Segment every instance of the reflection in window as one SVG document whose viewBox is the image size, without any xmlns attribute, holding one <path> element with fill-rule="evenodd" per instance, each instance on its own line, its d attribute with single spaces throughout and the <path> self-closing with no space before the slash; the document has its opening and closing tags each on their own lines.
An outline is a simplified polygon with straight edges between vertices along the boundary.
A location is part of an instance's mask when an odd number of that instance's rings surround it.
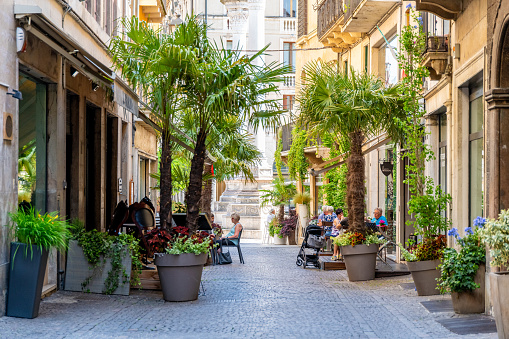
<svg viewBox="0 0 509 339">
<path fill-rule="evenodd" d="M 293 42 L 284 42 L 283 45 L 283 64 L 291 67 L 291 73 L 295 73 L 296 52 L 296 50 Z"/>
<path fill-rule="evenodd" d="M 296 0 L 284 0 L 283 7 L 283 16 L 286 17 L 296 17 L 296 11 L 297 9 Z"/>
<path fill-rule="evenodd" d="M 483 110 L 482 87 L 471 90 L 469 109 L 469 220 L 471 221 L 477 217 L 483 215 L 484 205 L 483 201 L 484 189 L 484 160 L 483 137 Z"/>
<path fill-rule="evenodd" d="M 18 201 L 29 203 L 38 210 L 42 212 L 46 212 L 46 104 L 46 85 L 35 81 L 27 76 L 21 74 L 19 78 L 19 87 L 24 99 L 19 104 L 19 125 L 19 146 L 18 169 Z"/>
<path fill-rule="evenodd" d="M 385 47 L 385 79 L 387 84 L 396 84 L 399 79 L 398 62 L 395 54 L 397 50 L 397 39 L 395 36 Z"/>
</svg>

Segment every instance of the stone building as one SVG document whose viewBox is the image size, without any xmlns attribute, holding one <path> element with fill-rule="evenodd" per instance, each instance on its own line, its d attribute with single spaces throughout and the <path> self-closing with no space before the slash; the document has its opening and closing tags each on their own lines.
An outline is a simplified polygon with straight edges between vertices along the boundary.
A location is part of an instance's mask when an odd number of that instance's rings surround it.
<svg viewBox="0 0 509 339">
<path fill-rule="evenodd" d="M 210 26 L 207 32 L 209 38 L 223 48 L 236 50 L 251 55 L 269 45 L 264 58 L 257 59 L 259 63 L 283 63 L 290 66 L 295 70 L 296 63 L 296 24 L 297 4 L 296 0 L 280 0 L 275 5 L 265 0 L 234 1 L 224 0 L 197 1 L 193 0 L 180 0 L 175 7 L 175 14 L 184 17 L 192 13 L 196 14 Z M 214 188 L 213 211 L 216 217 L 216 221 L 229 228 L 230 222 L 229 216 L 231 212 L 238 212 L 242 217 L 242 223 L 245 229 L 242 237 L 255 238 L 261 238 L 261 231 L 264 226 L 265 216 L 267 212 L 261 209 L 259 203 L 259 188 L 266 188 L 273 178 L 274 153 L 276 149 L 276 134 L 267 132 L 260 129 L 255 136 L 257 148 L 263 153 L 264 157 L 259 165 L 253 169 L 257 183 L 246 183 L 243 178 L 236 178 L 223 183 L 215 183 Z M 277 96 L 273 93 L 271 99 L 279 99 L 286 110 L 293 110 L 295 98 L 295 71 L 285 76 L 279 88 L 280 92 Z"/>
<path fill-rule="evenodd" d="M 56 211 L 67 219 L 78 218 L 84 221 L 88 229 L 106 230 L 115 207 L 119 200 L 136 201 L 149 194 L 148 173 L 155 170 L 157 153 L 156 134 L 144 121 L 148 119 L 138 108 L 138 94 L 113 71 L 107 43 L 116 32 L 115 20 L 120 17 L 154 11 L 151 6 L 161 11 L 164 6 L 158 1 L 135 1 L 113 0 L 100 1 L 56 0 L 5 0 L 0 3 L 0 40 L 3 47 L 0 52 L 3 64 L 0 70 L 0 102 L 2 118 L 0 124 L 3 136 L 0 145 L 0 192 L 4 202 L 0 208 L 0 225 L 8 225 L 8 212 L 16 209 L 19 201 L 27 200 L 39 211 Z M 7 227 L 1 226 L 0 231 L 0 314 L 4 313 L 9 260 L 10 237 Z M 65 270 L 65 254 L 54 253 L 50 257 L 45 280 L 44 292 L 58 288 L 62 277 L 58 272 Z M 18 158 L 35 154 L 35 175 L 29 177 L 26 171 L 18 171 Z M 160 23 L 163 17 L 150 14 L 151 21 Z"/>
</svg>

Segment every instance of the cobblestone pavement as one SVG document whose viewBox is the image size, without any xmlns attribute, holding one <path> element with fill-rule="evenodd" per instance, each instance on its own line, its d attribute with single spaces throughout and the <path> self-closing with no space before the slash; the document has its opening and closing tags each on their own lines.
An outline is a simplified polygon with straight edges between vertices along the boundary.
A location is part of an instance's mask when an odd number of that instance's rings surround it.
<svg viewBox="0 0 509 339">
<path fill-rule="evenodd" d="M 348 283 L 346 271 L 322 271 L 311 268 L 305 270 L 295 265 L 298 246 L 269 246 L 257 244 L 244 244 L 243 249 L 246 265 L 239 264 L 236 250 L 232 249 L 233 265 L 205 267 L 203 278 L 205 293 L 196 302 L 172 303 L 162 301 L 162 292 L 133 290 L 130 296 L 110 296 L 60 291 L 44 299 L 41 304 L 39 317 L 31 320 L 6 317 L 0 318 L 0 338 L 144 338 L 249 338 L 253 337 L 274 338 L 437 338 L 496 338 L 496 334 L 486 335 L 457 336 L 440 325 L 436 320 L 455 316 L 449 313 L 430 313 L 421 305 L 421 301 L 448 298 L 448 296 L 418 297 L 415 291 L 402 289 L 399 284 L 412 281 L 409 276 L 379 279 L 367 282 Z"/>
</svg>

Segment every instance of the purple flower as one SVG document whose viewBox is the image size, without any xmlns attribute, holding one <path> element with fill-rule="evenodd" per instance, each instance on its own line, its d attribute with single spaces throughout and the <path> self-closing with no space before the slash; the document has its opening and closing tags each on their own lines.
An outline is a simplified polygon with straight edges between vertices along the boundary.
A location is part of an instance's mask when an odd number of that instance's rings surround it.
<svg viewBox="0 0 509 339">
<path fill-rule="evenodd" d="M 483 228 L 486 222 L 486 219 L 480 216 L 478 216 L 475 220 L 474 218 L 473 224 L 474 226 L 479 228 Z"/>
<path fill-rule="evenodd" d="M 421 16 L 419 16 L 418 15 L 417 19 L 422 25 L 423 20 Z"/>
<path fill-rule="evenodd" d="M 449 236 L 453 236 L 457 238 L 459 238 L 459 236 L 458 229 L 456 228 L 452 228 L 448 233 Z"/>
<path fill-rule="evenodd" d="M 409 3 L 406 7 L 406 9 L 412 8 L 412 5 L 410 4 Z"/>
<path fill-rule="evenodd" d="M 471 227 L 467 227 L 466 229 L 465 227 L 465 233 L 468 234 L 472 234 L 474 233 Z"/>
</svg>

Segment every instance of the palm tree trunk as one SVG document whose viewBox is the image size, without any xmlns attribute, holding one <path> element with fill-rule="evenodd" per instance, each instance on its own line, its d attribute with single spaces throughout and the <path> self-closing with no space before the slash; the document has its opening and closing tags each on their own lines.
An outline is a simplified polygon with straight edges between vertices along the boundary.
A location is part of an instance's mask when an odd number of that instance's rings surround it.
<svg viewBox="0 0 509 339">
<path fill-rule="evenodd" d="M 347 181 L 347 200 L 349 220 L 349 229 L 353 232 L 358 232 L 365 235 L 366 233 L 366 229 L 364 221 L 365 205 L 365 187 L 364 183 L 365 175 L 365 160 L 362 154 L 362 144 L 364 137 L 362 131 L 357 131 L 349 134 L 351 143 L 350 155 L 348 157 L 347 164 L 348 168 Z"/>
<path fill-rule="evenodd" d="M 198 133 L 193 156 L 191 163 L 190 176 L 188 189 L 185 197 L 187 208 L 186 225 L 192 233 L 198 229 L 198 221 L 200 209 L 200 202 L 202 194 L 202 181 L 205 157 L 206 153 L 206 147 L 205 143 L 206 139 L 206 132 L 201 128 Z"/>
<path fill-rule="evenodd" d="M 212 192 L 212 179 L 210 179 L 205 182 L 203 190 L 202 198 L 201 203 L 201 212 L 206 213 L 209 217 L 209 219 L 211 214 Z M 205 162 L 203 174 L 207 174 L 211 173 L 212 169 L 212 164 L 206 163 Z"/>
<path fill-rule="evenodd" d="M 279 204 L 278 219 L 279 224 L 283 224 L 284 220 L 284 206 L 282 203 L 280 206 Z"/>
<path fill-rule="evenodd" d="M 168 221 L 171 220 L 172 195 L 172 191 L 171 164 L 172 160 L 171 147 L 172 145 L 168 135 L 166 132 L 162 134 L 162 148 L 160 164 L 160 215 L 161 227 L 167 229 L 171 222 Z"/>
</svg>

